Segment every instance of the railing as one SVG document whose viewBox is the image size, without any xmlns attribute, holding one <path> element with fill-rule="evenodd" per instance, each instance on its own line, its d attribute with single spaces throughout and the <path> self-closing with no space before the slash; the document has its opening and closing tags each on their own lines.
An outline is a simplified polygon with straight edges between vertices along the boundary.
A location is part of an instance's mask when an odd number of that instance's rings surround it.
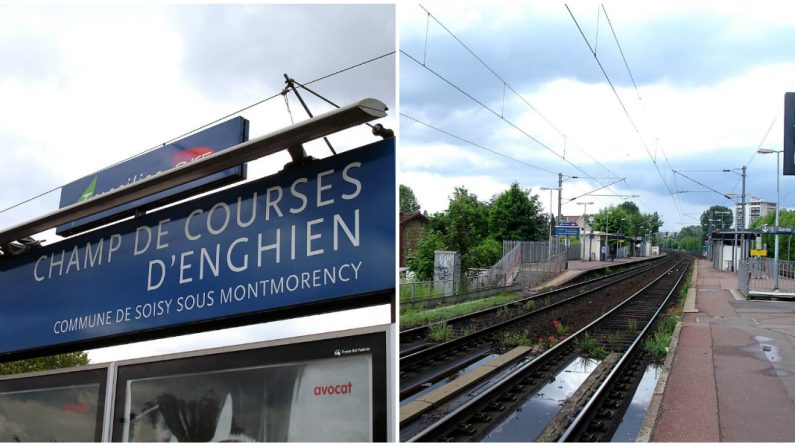
<svg viewBox="0 0 795 447">
<path fill-rule="evenodd" d="M 552 260 L 532 263 L 526 263 L 522 265 L 522 284 L 526 287 L 534 287 L 545 282 L 550 278 L 555 276 L 566 269 L 567 259 L 566 251 L 553 255 Z"/>
<path fill-rule="evenodd" d="M 550 248 L 547 242 L 503 241 L 504 257 L 487 270 L 470 270 L 457 284 L 453 283 L 453 279 L 445 280 L 413 282 L 402 281 L 399 288 L 400 296 L 400 303 L 412 307 L 421 306 L 432 307 L 441 302 L 439 298 L 445 296 L 444 290 L 452 288 L 452 295 L 460 295 L 470 292 L 515 286 L 532 287 L 565 270 L 567 258 L 566 247 L 554 241 L 552 247 L 552 258 L 548 259 Z"/>
<path fill-rule="evenodd" d="M 550 254 L 555 255 L 566 249 L 565 246 L 556 240 L 552 241 L 552 249 L 550 250 L 548 242 L 540 241 L 509 241 L 503 241 L 503 253 L 508 254 L 519 245 L 522 254 L 521 263 L 528 263 L 541 261 L 549 258 Z"/>
<path fill-rule="evenodd" d="M 423 301 L 429 301 L 446 295 L 444 292 L 448 287 L 452 287 L 453 295 L 459 295 L 474 291 L 505 287 L 514 284 L 519 285 L 521 269 L 517 269 L 516 274 L 511 278 L 511 282 L 507 282 L 505 273 L 490 274 L 488 270 L 477 270 L 468 272 L 464 279 L 455 283 L 453 279 L 432 281 L 406 281 L 400 283 L 400 304 L 412 303 L 420 305 Z"/>
<path fill-rule="evenodd" d="M 567 249 L 567 259 L 570 260 L 578 260 L 582 258 L 582 248 L 581 244 L 571 244 Z"/>
<path fill-rule="evenodd" d="M 739 262 L 738 275 L 738 288 L 747 296 L 755 292 L 759 293 L 770 292 L 795 292 L 795 261 L 778 261 L 778 268 L 776 268 L 776 264 L 774 259 L 766 258 L 752 258 L 748 260 Z"/>
</svg>

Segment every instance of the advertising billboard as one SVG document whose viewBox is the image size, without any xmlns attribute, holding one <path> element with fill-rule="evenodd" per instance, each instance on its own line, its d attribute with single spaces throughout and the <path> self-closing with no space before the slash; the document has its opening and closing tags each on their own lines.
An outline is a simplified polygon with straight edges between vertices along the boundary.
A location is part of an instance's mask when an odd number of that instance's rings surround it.
<svg viewBox="0 0 795 447">
<path fill-rule="evenodd" d="M 94 442 L 101 441 L 107 373 L 106 367 L 93 368 L 57 374 L 38 375 L 0 380 L 0 442 Z"/>
<path fill-rule="evenodd" d="M 243 316 L 254 316 L 260 321 L 272 319 L 289 309 L 305 308 L 307 313 L 318 313 L 318 305 L 353 298 L 359 306 L 379 303 L 360 301 L 370 294 L 394 294 L 395 250 L 395 165 L 394 138 L 390 138 L 142 216 L 74 237 L 19 256 L 0 260 L 0 354 L 40 350 L 53 345 L 64 351 L 113 337 L 136 335 L 152 339 L 168 328 L 196 332 L 204 328 L 193 324 L 214 322 L 234 327 Z"/>
<path fill-rule="evenodd" d="M 371 327 L 142 359 L 0 378 L 0 442 L 87 442 L 110 441 L 121 442 L 384 442 L 388 440 L 388 361 L 390 354 L 388 326 Z"/>
<path fill-rule="evenodd" d="M 112 435 L 112 441 L 137 442 L 370 442 L 386 441 L 386 331 L 375 332 L 252 349 L 142 361 L 119 365 L 117 370 Z"/>
<path fill-rule="evenodd" d="M 159 148 L 87 176 L 63 186 L 61 192 L 59 208 L 62 208 L 140 181 L 157 174 L 229 148 L 248 140 L 248 120 L 241 117 L 236 117 Z M 85 218 L 74 221 L 56 228 L 56 235 L 69 235 L 126 216 L 132 215 L 139 208 L 151 208 L 169 201 L 173 201 L 208 190 L 214 187 L 235 182 L 245 178 L 245 165 L 234 167 L 145 198 L 137 200 Z"/>
</svg>

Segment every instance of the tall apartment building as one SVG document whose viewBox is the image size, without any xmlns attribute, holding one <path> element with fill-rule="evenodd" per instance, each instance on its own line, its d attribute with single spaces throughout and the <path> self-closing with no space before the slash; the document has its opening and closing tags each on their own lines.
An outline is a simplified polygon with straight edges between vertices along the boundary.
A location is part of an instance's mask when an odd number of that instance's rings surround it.
<svg viewBox="0 0 795 447">
<path fill-rule="evenodd" d="M 735 228 L 737 229 L 750 228 L 752 222 L 756 219 L 769 213 L 775 213 L 776 203 L 766 201 L 760 198 L 754 198 L 752 197 L 750 201 L 746 202 L 746 207 L 747 213 L 744 213 L 742 209 L 741 203 L 736 204 L 735 215 Z"/>
</svg>

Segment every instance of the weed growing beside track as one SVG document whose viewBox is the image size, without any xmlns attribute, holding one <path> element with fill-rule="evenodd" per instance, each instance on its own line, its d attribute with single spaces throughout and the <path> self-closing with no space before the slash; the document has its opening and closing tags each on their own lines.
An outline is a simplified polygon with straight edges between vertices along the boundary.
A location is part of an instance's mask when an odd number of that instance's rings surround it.
<svg viewBox="0 0 795 447">
<path fill-rule="evenodd" d="M 454 305 L 429 309 L 408 309 L 400 314 L 400 329 L 403 330 L 419 326 L 441 321 L 496 306 L 506 305 L 523 298 L 521 295 L 514 293 L 502 293 L 486 298 L 460 303 Z"/>
<path fill-rule="evenodd" d="M 668 314 L 663 320 L 659 322 L 655 330 L 654 334 L 644 340 L 644 349 L 653 359 L 655 363 L 660 363 L 665 360 L 674 330 L 681 317 L 688 291 L 693 286 L 693 279 L 692 277 L 695 260 L 690 263 L 684 282 L 679 291 L 679 296 L 674 306 L 670 308 Z"/>
</svg>

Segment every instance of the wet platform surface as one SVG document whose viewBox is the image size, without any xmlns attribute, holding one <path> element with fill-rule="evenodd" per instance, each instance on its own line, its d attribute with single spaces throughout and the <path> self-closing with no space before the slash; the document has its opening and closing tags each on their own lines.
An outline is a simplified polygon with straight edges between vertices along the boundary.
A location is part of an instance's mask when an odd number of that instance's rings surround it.
<svg viewBox="0 0 795 447">
<path fill-rule="evenodd" d="M 795 302 L 746 301 L 736 290 L 738 286 L 736 273 L 716 271 L 707 260 L 699 260 L 695 285 L 695 311 L 684 313 L 681 330 L 651 432 L 651 441 L 699 442 L 703 441 L 740 442 L 795 441 Z"/>
</svg>

